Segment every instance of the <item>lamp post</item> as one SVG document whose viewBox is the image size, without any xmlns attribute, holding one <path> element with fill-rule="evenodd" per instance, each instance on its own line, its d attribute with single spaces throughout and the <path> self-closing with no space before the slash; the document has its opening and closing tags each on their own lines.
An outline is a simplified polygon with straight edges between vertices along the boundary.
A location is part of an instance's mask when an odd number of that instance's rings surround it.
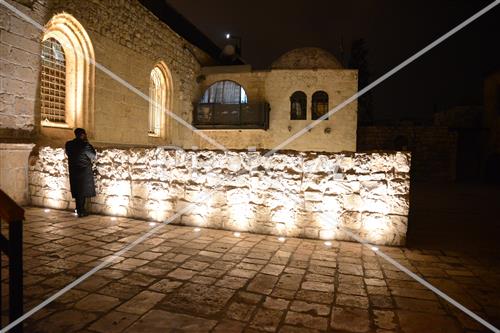
<svg viewBox="0 0 500 333">
<path fill-rule="evenodd" d="M 227 40 L 228 40 L 232 39 L 237 41 L 235 47 L 236 47 L 236 51 L 240 57 L 242 54 L 242 39 L 240 36 L 236 36 L 229 33 L 225 33 L 227 34 L 225 36 Z"/>
</svg>

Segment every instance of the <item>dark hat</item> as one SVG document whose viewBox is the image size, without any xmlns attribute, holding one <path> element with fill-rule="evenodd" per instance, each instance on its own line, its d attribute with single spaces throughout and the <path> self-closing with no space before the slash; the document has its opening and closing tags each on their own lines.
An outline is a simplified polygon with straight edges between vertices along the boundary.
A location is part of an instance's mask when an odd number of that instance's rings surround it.
<svg viewBox="0 0 500 333">
<path fill-rule="evenodd" d="M 75 136 L 78 137 L 82 134 L 86 134 L 86 133 L 85 129 L 81 128 L 76 128 L 74 131 Z"/>
</svg>

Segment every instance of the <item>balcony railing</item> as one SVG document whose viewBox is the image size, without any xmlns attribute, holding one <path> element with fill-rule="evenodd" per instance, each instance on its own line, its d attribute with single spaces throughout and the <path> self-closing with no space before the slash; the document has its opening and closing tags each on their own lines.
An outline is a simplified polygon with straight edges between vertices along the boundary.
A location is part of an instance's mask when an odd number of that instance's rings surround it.
<svg viewBox="0 0 500 333">
<path fill-rule="evenodd" d="M 269 104 L 265 102 L 257 102 L 259 103 L 235 104 L 223 104 L 203 103 L 195 104 L 193 112 L 193 126 L 199 129 L 262 129 L 267 130 L 269 127 Z"/>
</svg>

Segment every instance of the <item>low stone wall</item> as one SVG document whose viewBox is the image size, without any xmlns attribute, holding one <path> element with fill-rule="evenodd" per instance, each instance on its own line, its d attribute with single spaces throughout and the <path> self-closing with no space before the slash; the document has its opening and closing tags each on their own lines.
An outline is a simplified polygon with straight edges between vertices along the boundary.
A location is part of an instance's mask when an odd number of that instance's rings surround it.
<svg viewBox="0 0 500 333">
<path fill-rule="evenodd" d="M 278 153 L 268 157 L 262 152 L 233 151 L 225 153 L 220 151 L 185 151 L 157 149 L 100 149 L 95 166 L 97 196 L 91 200 L 91 212 L 162 221 L 168 220 L 173 214 L 179 214 L 172 223 L 277 235 L 327 239 L 351 239 L 345 230 L 349 230 L 373 243 L 391 245 L 402 245 L 405 241 L 409 203 L 409 186 L 410 154 L 397 152 L 379 153 L 336 153 L 290 152 Z M 32 205 L 64 209 L 73 208 L 64 151 L 59 148 L 43 147 L 30 160 L 30 192 Z M 194 203 L 192 210 L 187 208 Z"/>
</svg>

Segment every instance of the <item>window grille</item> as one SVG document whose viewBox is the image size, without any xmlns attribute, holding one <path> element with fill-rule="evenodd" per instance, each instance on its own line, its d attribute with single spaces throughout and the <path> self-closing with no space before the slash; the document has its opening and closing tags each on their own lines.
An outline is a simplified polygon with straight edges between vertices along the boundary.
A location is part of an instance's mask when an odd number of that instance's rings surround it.
<svg viewBox="0 0 500 333">
<path fill-rule="evenodd" d="M 323 91 L 316 91 L 312 96 L 312 119 L 315 120 L 319 119 L 322 116 L 328 113 L 329 109 L 328 102 L 329 102 L 329 98 L 327 93 Z M 324 120 L 328 120 L 327 116 Z"/>
<path fill-rule="evenodd" d="M 41 121 L 47 123 L 66 123 L 66 63 L 64 51 L 60 43 L 53 38 L 49 38 L 42 42 L 41 61 L 41 82 L 40 86 L 41 98 Z"/>
<path fill-rule="evenodd" d="M 155 67 L 152 71 L 150 77 L 150 97 L 149 120 L 149 134 L 159 136 L 161 132 L 161 124 L 162 114 L 165 103 L 165 82 L 163 74 L 159 68 Z"/>
<path fill-rule="evenodd" d="M 306 118 L 307 102 L 307 98 L 305 93 L 301 91 L 296 91 L 291 95 L 290 100 L 291 111 L 290 112 L 290 119 L 293 120 L 305 120 Z"/>
</svg>

